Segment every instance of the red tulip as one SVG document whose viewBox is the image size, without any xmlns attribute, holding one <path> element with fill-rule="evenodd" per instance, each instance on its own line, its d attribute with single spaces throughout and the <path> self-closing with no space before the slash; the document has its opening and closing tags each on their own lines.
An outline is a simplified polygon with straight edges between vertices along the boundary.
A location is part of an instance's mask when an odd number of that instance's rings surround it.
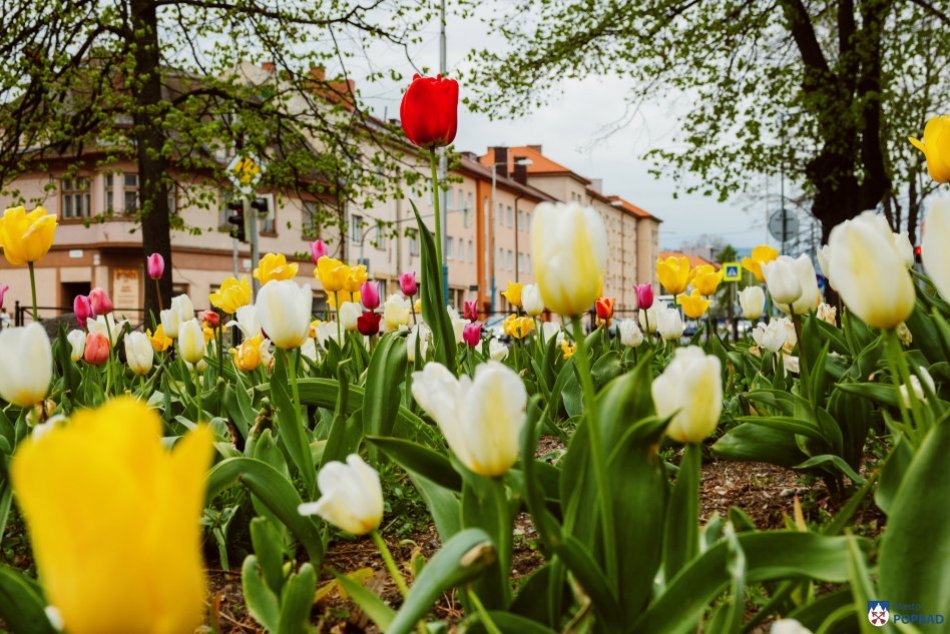
<svg viewBox="0 0 950 634">
<path fill-rule="evenodd" d="M 642 284 L 635 284 L 634 289 L 636 294 L 637 306 L 638 309 L 648 309 L 653 306 L 654 299 L 652 285 L 648 283 Z"/>
<path fill-rule="evenodd" d="M 602 320 L 607 321 L 613 316 L 615 299 L 602 297 L 596 301 L 595 306 L 597 317 Z"/>
<path fill-rule="evenodd" d="M 464 325 L 462 337 L 465 343 L 474 348 L 481 342 L 481 336 L 482 324 L 478 322 L 475 322 Z"/>
<path fill-rule="evenodd" d="M 469 300 L 463 302 L 463 312 L 464 318 L 474 322 L 478 321 L 478 309 L 477 300 Z"/>
<path fill-rule="evenodd" d="M 94 315 L 104 315 L 113 312 L 113 304 L 106 291 L 100 287 L 96 287 L 89 292 L 88 299 Z"/>
<path fill-rule="evenodd" d="M 87 335 L 85 344 L 84 357 L 85 361 L 92 365 L 103 365 L 109 357 L 109 340 L 107 336 L 99 332 L 92 332 Z"/>
<path fill-rule="evenodd" d="M 220 315 L 216 311 L 208 309 L 202 312 L 200 316 L 205 325 L 212 329 L 217 329 L 220 324 Z"/>
<path fill-rule="evenodd" d="M 400 112 L 402 127 L 409 140 L 417 147 L 431 148 L 450 145 L 456 136 L 459 86 L 456 80 L 440 77 L 425 77 L 415 74 L 411 83 L 403 97 Z"/>
<path fill-rule="evenodd" d="M 328 255 L 328 249 L 326 245 L 323 241 L 319 239 L 310 243 L 310 249 L 312 262 L 316 265 L 320 258 Z"/>
<path fill-rule="evenodd" d="M 154 280 L 160 279 L 163 275 L 165 267 L 165 263 L 161 254 L 157 253 L 152 253 L 147 258 L 147 271 L 150 278 Z"/>
<path fill-rule="evenodd" d="M 370 311 L 366 311 L 361 316 L 357 318 L 357 328 L 360 333 L 365 336 L 369 336 L 377 334 L 379 331 L 379 324 L 381 319 L 381 315 Z"/>
<path fill-rule="evenodd" d="M 79 327 L 85 329 L 87 318 L 95 316 L 89 299 L 89 298 L 83 295 L 79 295 L 75 297 L 73 304 L 73 310 Z"/>
<path fill-rule="evenodd" d="M 411 297 L 415 295 L 418 291 L 418 284 L 416 280 L 414 272 L 406 272 L 399 275 L 399 281 L 400 287 L 404 295 Z"/>
</svg>

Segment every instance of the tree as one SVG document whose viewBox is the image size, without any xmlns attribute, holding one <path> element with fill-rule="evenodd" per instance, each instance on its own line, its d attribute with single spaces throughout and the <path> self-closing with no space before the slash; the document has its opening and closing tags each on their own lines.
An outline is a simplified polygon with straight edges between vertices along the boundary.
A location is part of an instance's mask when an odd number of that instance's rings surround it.
<svg viewBox="0 0 950 634">
<path fill-rule="evenodd" d="M 144 256 L 152 251 L 164 255 L 167 265 L 159 287 L 166 304 L 171 293 L 171 229 L 190 229 L 167 203 L 178 174 L 200 175 L 209 181 L 222 183 L 226 159 L 236 151 L 252 151 L 268 162 L 265 185 L 283 190 L 292 189 L 317 203 L 315 224 L 344 226 L 346 203 L 366 204 L 389 193 L 399 182 L 383 175 L 400 174 L 403 159 L 390 127 L 366 114 L 347 71 L 349 62 L 369 42 L 381 40 L 403 46 L 416 41 L 417 24 L 433 15 L 427 2 L 372 2 L 357 4 L 342 1 L 188 0 L 58 0 L 42 3 L 15 0 L 6 7 L 6 27 L 0 35 L 0 54 L 7 61 L 0 70 L 0 96 L 6 104 L 0 111 L 0 183 L 7 184 L 26 169 L 45 170 L 70 158 L 68 169 L 105 168 L 119 156 L 135 156 L 140 181 L 138 217 L 141 223 Z M 209 208 L 221 202 L 199 189 L 185 193 Z M 158 295 L 153 285 L 146 285 L 146 311 L 157 312 Z M 381 67 L 369 73 L 368 80 L 394 72 Z M 338 37 L 361 44 L 339 45 Z M 335 76 L 326 77 L 327 66 L 336 68 Z"/>
<path fill-rule="evenodd" d="M 490 18 L 512 47 L 508 52 L 478 51 L 476 77 L 480 93 L 469 101 L 470 107 L 493 115 L 520 114 L 548 99 L 563 78 L 581 78 L 595 73 L 630 82 L 631 114 L 646 100 L 672 99 L 685 110 L 672 148 L 656 148 L 647 153 L 656 163 L 655 173 L 699 174 L 701 184 L 685 187 L 722 200 L 749 189 L 750 175 L 778 172 L 780 167 L 812 200 L 811 211 L 821 223 L 824 240 L 834 225 L 865 210 L 883 205 L 896 229 L 905 190 L 912 234 L 921 198 L 927 193 L 920 185 L 924 158 L 907 146 L 906 135 L 919 133 L 927 116 L 950 109 L 950 38 L 945 37 L 950 18 L 947 0 L 653 0 L 645 2 L 591 2 L 584 0 L 536 0 Z"/>
</svg>

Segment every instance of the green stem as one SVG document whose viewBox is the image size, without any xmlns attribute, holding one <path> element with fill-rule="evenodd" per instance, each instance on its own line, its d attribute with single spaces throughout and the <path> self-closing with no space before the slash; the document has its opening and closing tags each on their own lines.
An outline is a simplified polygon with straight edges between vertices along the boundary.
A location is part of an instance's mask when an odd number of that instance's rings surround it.
<svg viewBox="0 0 950 634">
<path fill-rule="evenodd" d="M 475 606 L 484 627 L 489 634 L 502 634 L 501 631 L 491 618 L 488 612 L 475 592 L 470 587 L 466 590 L 470 599 Z"/>
<path fill-rule="evenodd" d="M 502 590 L 506 605 L 510 598 L 510 586 L 509 581 L 512 553 L 512 527 L 506 489 L 503 479 L 499 478 L 490 478 L 497 511 L 498 528 L 497 543 L 498 560 L 500 565 Z"/>
<path fill-rule="evenodd" d="M 194 366 L 194 375 L 196 395 L 197 412 L 196 423 L 200 423 L 202 416 L 201 387 L 200 373 L 197 362 Z"/>
<path fill-rule="evenodd" d="M 898 403 L 903 421 L 913 436 L 910 440 L 916 445 L 918 428 L 922 419 L 918 410 L 918 401 L 910 379 L 910 372 L 897 334 L 895 329 L 889 329 L 884 332 L 886 354 L 891 368 L 892 379 L 895 386 Z M 901 386 L 906 386 L 907 398 L 906 404 L 900 394 Z"/>
<path fill-rule="evenodd" d="M 613 510 L 611 502 L 612 497 L 608 488 L 607 477 L 607 457 L 602 444 L 599 416 L 597 411 L 596 394 L 591 373 L 590 361 L 587 355 L 586 342 L 579 316 L 573 316 L 572 321 L 577 348 L 575 354 L 579 377 L 583 388 L 592 463 L 597 488 L 601 504 L 602 526 L 607 573 L 611 587 L 616 588 L 618 579 L 617 556 Z"/>
<path fill-rule="evenodd" d="M 378 530 L 374 529 L 370 534 L 382 557 L 390 575 L 397 587 L 403 597 L 408 596 L 409 590 L 404 578 L 395 562 L 389 549 Z"/>
<path fill-rule="evenodd" d="M 334 300 L 338 335 L 338 343 L 342 353 L 343 345 L 342 332 L 342 328 L 340 318 L 340 308 L 339 293 L 334 291 Z"/>
<path fill-rule="evenodd" d="M 35 279 L 34 262 L 28 262 L 28 266 L 30 278 L 32 297 L 32 308 L 33 320 L 38 322 L 39 321 L 37 305 L 37 296 Z"/>
<path fill-rule="evenodd" d="M 436 258 L 439 265 L 439 274 L 441 279 L 443 263 L 442 255 L 442 235 L 439 188 L 438 169 L 438 156 L 433 148 L 430 156 L 434 214 Z"/>
</svg>

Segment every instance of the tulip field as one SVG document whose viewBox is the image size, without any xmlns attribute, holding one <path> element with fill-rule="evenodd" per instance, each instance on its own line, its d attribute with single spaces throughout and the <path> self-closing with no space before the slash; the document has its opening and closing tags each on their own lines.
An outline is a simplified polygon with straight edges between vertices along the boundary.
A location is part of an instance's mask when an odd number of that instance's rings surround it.
<svg viewBox="0 0 950 634">
<path fill-rule="evenodd" d="M 312 314 L 312 288 L 295 282 L 299 265 L 285 254 L 265 254 L 253 274 L 261 288 L 255 295 L 248 279 L 226 278 L 210 297 L 180 296 L 141 325 L 115 318 L 109 294 L 98 288 L 75 302 L 76 324 L 50 336 L 40 323 L 0 330 L 0 532 L 0 621 L 10 632 L 43 633 L 266 631 L 286 634 L 319 631 L 448 632 L 874 632 L 938 632 L 950 627 L 950 476 L 950 202 L 940 198 L 928 208 L 919 264 L 908 240 L 871 211 L 836 226 L 817 260 L 830 288 L 823 298 L 813 261 L 760 245 L 741 264 L 757 280 L 737 298 L 750 333 L 734 341 L 708 329 L 709 300 L 723 282 L 723 271 L 676 257 L 656 261 L 657 278 L 670 303 L 647 283 L 636 286 L 637 312 L 621 319 L 601 291 L 607 252 L 604 223 L 594 211 L 578 204 L 544 203 L 534 213 L 530 239 L 536 285 L 509 284 L 505 292 L 512 309 L 497 333 L 485 327 L 475 304 L 445 305 L 439 237 L 416 213 L 422 269 L 399 276 L 399 291 L 389 294 L 361 267 L 331 258 L 322 242 L 313 243 L 314 272 L 330 301 L 326 313 Z M 702 513 L 701 486 L 711 467 L 737 474 L 750 461 L 796 481 L 795 494 L 771 500 L 783 519 L 764 525 L 743 505 Z M 56 217 L 15 207 L 0 218 L 0 243 L 10 265 L 33 267 L 55 242 Z M 430 152 L 453 141 L 454 121 L 445 129 L 415 130 L 409 140 Z M 152 255 L 146 273 L 160 279 L 165 262 Z M 341 553 L 362 552 L 356 564 Z M 819 499 L 821 512 L 802 506 Z"/>
</svg>

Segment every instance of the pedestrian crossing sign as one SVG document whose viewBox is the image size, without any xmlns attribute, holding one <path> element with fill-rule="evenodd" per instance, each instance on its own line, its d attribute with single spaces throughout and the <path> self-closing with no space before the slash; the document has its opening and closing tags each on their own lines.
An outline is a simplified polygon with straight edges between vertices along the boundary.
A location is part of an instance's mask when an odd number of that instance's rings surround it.
<svg viewBox="0 0 950 634">
<path fill-rule="evenodd" d="M 723 280 L 729 282 L 735 282 L 741 280 L 741 270 L 739 262 L 728 262 L 723 264 L 724 273 Z"/>
</svg>

